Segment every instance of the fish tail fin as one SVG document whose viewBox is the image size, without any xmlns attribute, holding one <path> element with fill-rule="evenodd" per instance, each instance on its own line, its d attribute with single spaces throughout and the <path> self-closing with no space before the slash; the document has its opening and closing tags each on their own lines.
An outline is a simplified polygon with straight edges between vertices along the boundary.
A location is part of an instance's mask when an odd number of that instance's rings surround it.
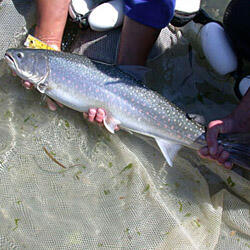
<svg viewBox="0 0 250 250">
<path fill-rule="evenodd" d="M 224 147 L 225 151 L 229 152 L 230 154 L 230 160 L 235 164 L 245 169 L 250 170 L 250 133 L 234 133 L 230 134 L 223 134 L 219 135 L 218 140 L 219 143 Z"/>
</svg>

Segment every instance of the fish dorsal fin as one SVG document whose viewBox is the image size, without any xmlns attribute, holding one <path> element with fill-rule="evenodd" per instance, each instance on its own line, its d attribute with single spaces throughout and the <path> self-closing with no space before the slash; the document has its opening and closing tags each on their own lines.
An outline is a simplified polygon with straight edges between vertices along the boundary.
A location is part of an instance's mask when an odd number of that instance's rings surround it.
<svg viewBox="0 0 250 250">
<path fill-rule="evenodd" d="M 109 132 L 114 133 L 118 125 L 122 123 L 118 120 L 114 118 L 109 116 L 105 116 L 103 122 L 105 127 Z"/>
<path fill-rule="evenodd" d="M 194 121 L 200 124 L 201 125 L 205 126 L 206 122 L 206 121 L 205 117 L 199 114 L 191 113 L 186 113 L 186 117 L 190 120 Z"/>
<path fill-rule="evenodd" d="M 181 146 L 181 145 L 176 144 L 171 141 L 166 140 L 158 138 L 155 138 L 156 141 L 159 147 L 167 162 L 172 168 L 173 164 L 173 161 L 177 153 L 180 150 Z"/>
<path fill-rule="evenodd" d="M 146 80 L 146 75 L 150 70 L 151 72 L 150 68 L 144 66 L 138 65 L 118 65 L 117 67 L 122 71 L 131 76 L 134 78 L 138 81 L 145 82 Z"/>
</svg>

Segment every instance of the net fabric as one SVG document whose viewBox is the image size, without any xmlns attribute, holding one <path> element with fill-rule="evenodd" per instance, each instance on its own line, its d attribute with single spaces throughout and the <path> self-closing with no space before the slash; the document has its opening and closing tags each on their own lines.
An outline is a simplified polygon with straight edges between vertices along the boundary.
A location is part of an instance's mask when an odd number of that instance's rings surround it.
<svg viewBox="0 0 250 250">
<path fill-rule="evenodd" d="M 21 87 L 19 79 L 13 77 L 2 60 L 0 70 L 0 173 L 0 249 L 157 249 L 249 249 L 249 181 L 235 172 L 225 170 L 215 164 L 203 161 L 194 152 L 183 149 L 175 160 L 173 168 L 168 167 L 160 152 L 151 140 L 121 131 L 113 135 L 101 128 L 82 119 L 82 115 L 66 108 L 51 113 L 46 107 L 39 94 L 33 91 L 26 91 Z M 192 69 L 190 65 L 189 41 L 183 40 L 155 61 L 151 62 L 153 87 L 186 110 L 203 114 L 209 119 L 214 119 L 215 115 L 222 116 L 232 110 L 236 103 L 228 86 L 228 79 L 222 79 L 212 73 L 198 50 L 192 50 Z M 226 98 L 223 103 L 219 102 L 218 93 Z M 65 169 L 50 158 L 56 159 Z"/>
<path fill-rule="evenodd" d="M 30 28 L 32 23 L 34 23 L 35 17 L 35 10 L 34 1 L 30 0 L 25 1 L 13 0 L 14 1 L 8 0 L 2 0 L 0 3 L 0 58 L 2 58 L 5 52 L 9 47 L 16 46 L 20 43 L 20 40 L 24 38 L 24 36 Z"/>
<path fill-rule="evenodd" d="M 94 60 L 101 61 L 107 63 L 112 64 L 116 63 L 116 59 L 118 51 L 119 42 L 120 38 L 121 28 L 116 29 L 104 32 L 96 32 L 89 29 L 78 32 L 78 39 L 74 42 L 71 50 L 78 54 L 86 56 Z M 161 33 L 151 51 L 149 55 L 148 61 L 154 60 L 163 54 L 166 50 L 171 48 L 176 44 L 181 32 L 173 27 L 171 26 L 163 29 Z M 103 51 L 100 53 L 96 53 L 96 51 Z"/>
</svg>

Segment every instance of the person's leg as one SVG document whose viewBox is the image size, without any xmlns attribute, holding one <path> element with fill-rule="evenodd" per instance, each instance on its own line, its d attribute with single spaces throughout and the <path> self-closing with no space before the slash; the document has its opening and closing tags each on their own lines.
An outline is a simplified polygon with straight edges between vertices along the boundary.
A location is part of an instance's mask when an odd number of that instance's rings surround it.
<svg viewBox="0 0 250 250">
<path fill-rule="evenodd" d="M 124 65 L 145 65 L 148 56 L 161 30 L 148 26 L 144 25 L 133 20 L 126 16 L 125 16 L 121 34 L 117 60 L 117 64 Z"/>
<path fill-rule="evenodd" d="M 223 22 L 225 30 L 229 37 L 231 38 L 233 47 L 235 48 L 237 54 L 242 57 L 249 61 L 250 61 L 250 35 L 248 31 L 249 31 L 250 27 L 250 23 L 249 19 L 250 15 L 250 4 L 249 0 L 231 0 L 227 7 L 223 18 Z"/>
<path fill-rule="evenodd" d="M 125 16 L 121 36 L 118 54 L 117 64 L 124 65 L 140 65 L 144 66 L 151 49 L 159 34 L 161 29 L 167 26 L 171 20 L 174 14 L 175 0 L 124 0 L 125 6 Z"/>
</svg>

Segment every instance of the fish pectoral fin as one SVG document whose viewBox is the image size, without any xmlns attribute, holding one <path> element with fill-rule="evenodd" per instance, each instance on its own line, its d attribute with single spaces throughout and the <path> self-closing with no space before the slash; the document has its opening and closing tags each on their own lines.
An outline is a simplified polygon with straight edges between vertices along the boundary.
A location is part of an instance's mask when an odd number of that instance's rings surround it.
<svg viewBox="0 0 250 250">
<path fill-rule="evenodd" d="M 107 130 L 112 133 L 114 133 L 117 128 L 119 124 L 120 124 L 122 123 L 118 120 L 112 117 L 106 116 L 105 116 L 103 120 L 104 125 Z"/>
<path fill-rule="evenodd" d="M 155 138 L 156 141 L 159 147 L 167 162 L 172 168 L 173 164 L 173 161 L 177 153 L 180 150 L 181 146 L 181 145 L 173 143 L 174 142 L 158 138 Z"/>
</svg>

